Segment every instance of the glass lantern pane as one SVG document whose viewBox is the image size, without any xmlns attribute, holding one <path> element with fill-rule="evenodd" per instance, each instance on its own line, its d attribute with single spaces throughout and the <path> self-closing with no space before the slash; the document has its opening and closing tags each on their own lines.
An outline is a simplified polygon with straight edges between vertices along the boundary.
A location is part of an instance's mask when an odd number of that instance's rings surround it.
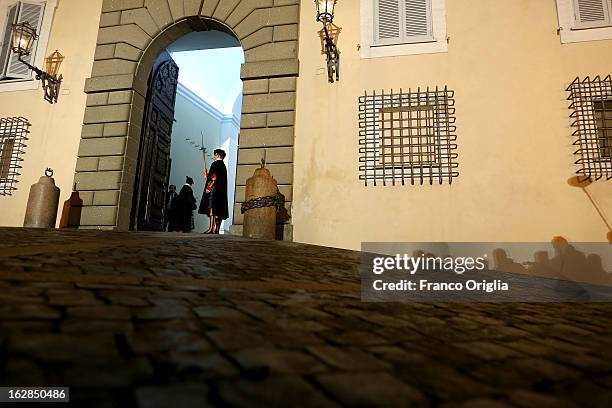
<svg viewBox="0 0 612 408">
<path fill-rule="evenodd" d="M 21 23 L 23 24 L 14 25 L 13 30 L 12 47 L 14 51 L 26 55 L 30 54 L 36 35 L 35 30 L 27 23 Z"/>
<path fill-rule="evenodd" d="M 316 0 L 317 12 L 317 20 L 326 22 L 330 22 L 333 18 L 334 11 L 334 7 L 337 1 L 338 0 Z"/>
<path fill-rule="evenodd" d="M 57 50 L 45 59 L 46 67 L 46 72 L 50 75 L 57 76 L 60 67 L 63 61 L 64 57 Z"/>
</svg>

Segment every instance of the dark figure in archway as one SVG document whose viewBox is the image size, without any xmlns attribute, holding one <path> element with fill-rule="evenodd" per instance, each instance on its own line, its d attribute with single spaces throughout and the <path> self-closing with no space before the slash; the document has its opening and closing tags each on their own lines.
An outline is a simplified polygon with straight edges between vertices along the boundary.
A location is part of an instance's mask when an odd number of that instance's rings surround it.
<svg viewBox="0 0 612 408">
<path fill-rule="evenodd" d="M 164 209 L 164 218 L 163 231 L 174 232 L 176 228 L 176 209 L 177 205 L 176 204 L 178 196 L 175 185 L 170 185 L 168 192 L 166 196 L 166 201 Z"/>
<path fill-rule="evenodd" d="M 209 216 L 210 220 L 209 229 L 204 233 L 211 234 L 218 234 L 221 226 L 221 222 L 229 217 L 227 193 L 227 170 L 223 160 L 226 155 L 225 151 L 221 149 L 216 149 L 213 156 L 214 160 L 206 176 L 206 184 L 205 188 L 198 212 Z"/>
<path fill-rule="evenodd" d="M 183 232 L 189 232 L 194 229 L 194 219 L 193 212 L 197 207 L 192 187 L 194 183 L 193 179 L 187 175 L 185 185 L 182 187 L 176 200 L 176 231 Z"/>
</svg>

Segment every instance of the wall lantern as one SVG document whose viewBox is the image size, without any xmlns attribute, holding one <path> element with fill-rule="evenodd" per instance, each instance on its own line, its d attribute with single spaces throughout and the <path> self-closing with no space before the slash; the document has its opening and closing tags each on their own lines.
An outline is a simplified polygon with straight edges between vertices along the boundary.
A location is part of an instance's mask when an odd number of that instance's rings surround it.
<svg viewBox="0 0 612 408">
<path fill-rule="evenodd" d="M 332 23 L 327 24 L 327 33 L 331 39 L 334 44 L 337 44 L 338 38 L 342 28 L 339 27 Z M 321 54 L 326 54 L 326 40 L 325 29 L 321 29 L 318 33 L 321 40 Z"/>
<path fill-rule="evenodd" d="M 322 53 L 327 55 L 327 61 L 328 79 L 330 83 L 340 80 L 339 70 L 340 66 L 340 51 L 337 47 L 337 43 L 341 28 L 333 24 L 334 13 L 337 0 L 315 0 L 317 11 L 317 15 L 316 20 L 323 24 L 323 29 L 318 32 L 322 43 Z"/>
<path fill-rule="evenodd" d="M 41 81 L 45 94 L 45 100 L 52 104 L 57 102 L 57 101 L 62 80 L 62 76 L 57 76 L 59 69 L 64 58 L 57 50 L 45 59 L 46 72 L 40 69 L 23 60 L 23 57 L 30 55 L 35 41 L 38 37 L 35 29 L 27 22 L 22 23 L 13 25 L 11 47 L 13 52 L 19 55 L 19 61 L 36 73 L 36 79 Z"/>
<path fill-rule="evenodd" d="M 31 52 L 33 45 L 34 41 L 38 38 L 36 31 L 29 23 L 25 22 L 24 23 L 18 24 L 13 25 L 12 40 L 12 51 L 17 53 L 21 56 L 28 56 Z"/>
<path fill-rule="evenodd" d="M 332 23 L 334 15 L 334 11 L 337 0 L 315 0 L 316 5 L 317 9 L 317 21 L 328 23 Z"/>
</svg>

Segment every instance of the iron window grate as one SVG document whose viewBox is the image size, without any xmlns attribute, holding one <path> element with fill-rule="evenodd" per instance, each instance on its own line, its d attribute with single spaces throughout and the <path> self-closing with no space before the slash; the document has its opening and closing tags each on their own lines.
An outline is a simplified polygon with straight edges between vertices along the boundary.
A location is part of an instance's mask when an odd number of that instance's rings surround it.
<svg viewBox="0 0 612 408">
<path fill-rule="evenodd" d="M 570 113 L 571 125 L 575 129 L 572 134 L 574 139 L 573 145 L 577 147 L 574 153 L 578 158 L 574 163 L 580 167 L 576 172 L 583 180 L 590 179 L 598 180 L 604 178 L 608 180 L 612 180 L 612 79 L 610 75 L 602 79 L 598 76 L 593 78 L 587 77 L 583 79 L 577 78 L 567 88 Z"/>
<path fill-rule="evenodd" d="M 366 186 L 370 183 L 376 185 L 381 181 L 383 185 L 392 184 L 438 183 L 442 184 L 446 181 L 450 184 L 458 175 L 456 126 L 454 92 L 445 87 L 442 89 L 436 88 L 404 92 L 400 89 L 399 93 L 389 92 L 365 94 L 359 98 L 359 124 L 360 180 L 364 181 Z"/>
<path fill-rule="evenodd" d="M 17 178 L 20 174 L 21 165 L 19 164 L 24 160 L 20 157 L 24 153 L 25 143 L 29 130 L 30 124 L 24 117 L 13 117 L 11 118 L 0 118 L 0 195 L 11 195 L 13 191 L 17 189 L 16 185 L 18 182 Z"/>
</svg>

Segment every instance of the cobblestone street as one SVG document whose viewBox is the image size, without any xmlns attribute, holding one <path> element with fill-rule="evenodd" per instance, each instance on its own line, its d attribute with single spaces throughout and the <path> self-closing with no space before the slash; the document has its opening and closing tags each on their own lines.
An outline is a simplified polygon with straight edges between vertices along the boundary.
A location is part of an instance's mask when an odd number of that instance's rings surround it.
<svg viewBox="0 0 612 408">
<path fill-rule="evenodd" d="M 357 252 L 282 242 L 261 242 L 226 236 L 129 233 L 90 231 L 46 231 L 0 228 L 0 361 L 2 385 L 29 386 L 70 386 L 71 401 L 93 407 L 311 406 L 315 407 L 368 405 L 470 407 L 610 407 L 612 379 L 612 304 L 507 303 L 419 304 L 361 302 Z"/>
</svg>

